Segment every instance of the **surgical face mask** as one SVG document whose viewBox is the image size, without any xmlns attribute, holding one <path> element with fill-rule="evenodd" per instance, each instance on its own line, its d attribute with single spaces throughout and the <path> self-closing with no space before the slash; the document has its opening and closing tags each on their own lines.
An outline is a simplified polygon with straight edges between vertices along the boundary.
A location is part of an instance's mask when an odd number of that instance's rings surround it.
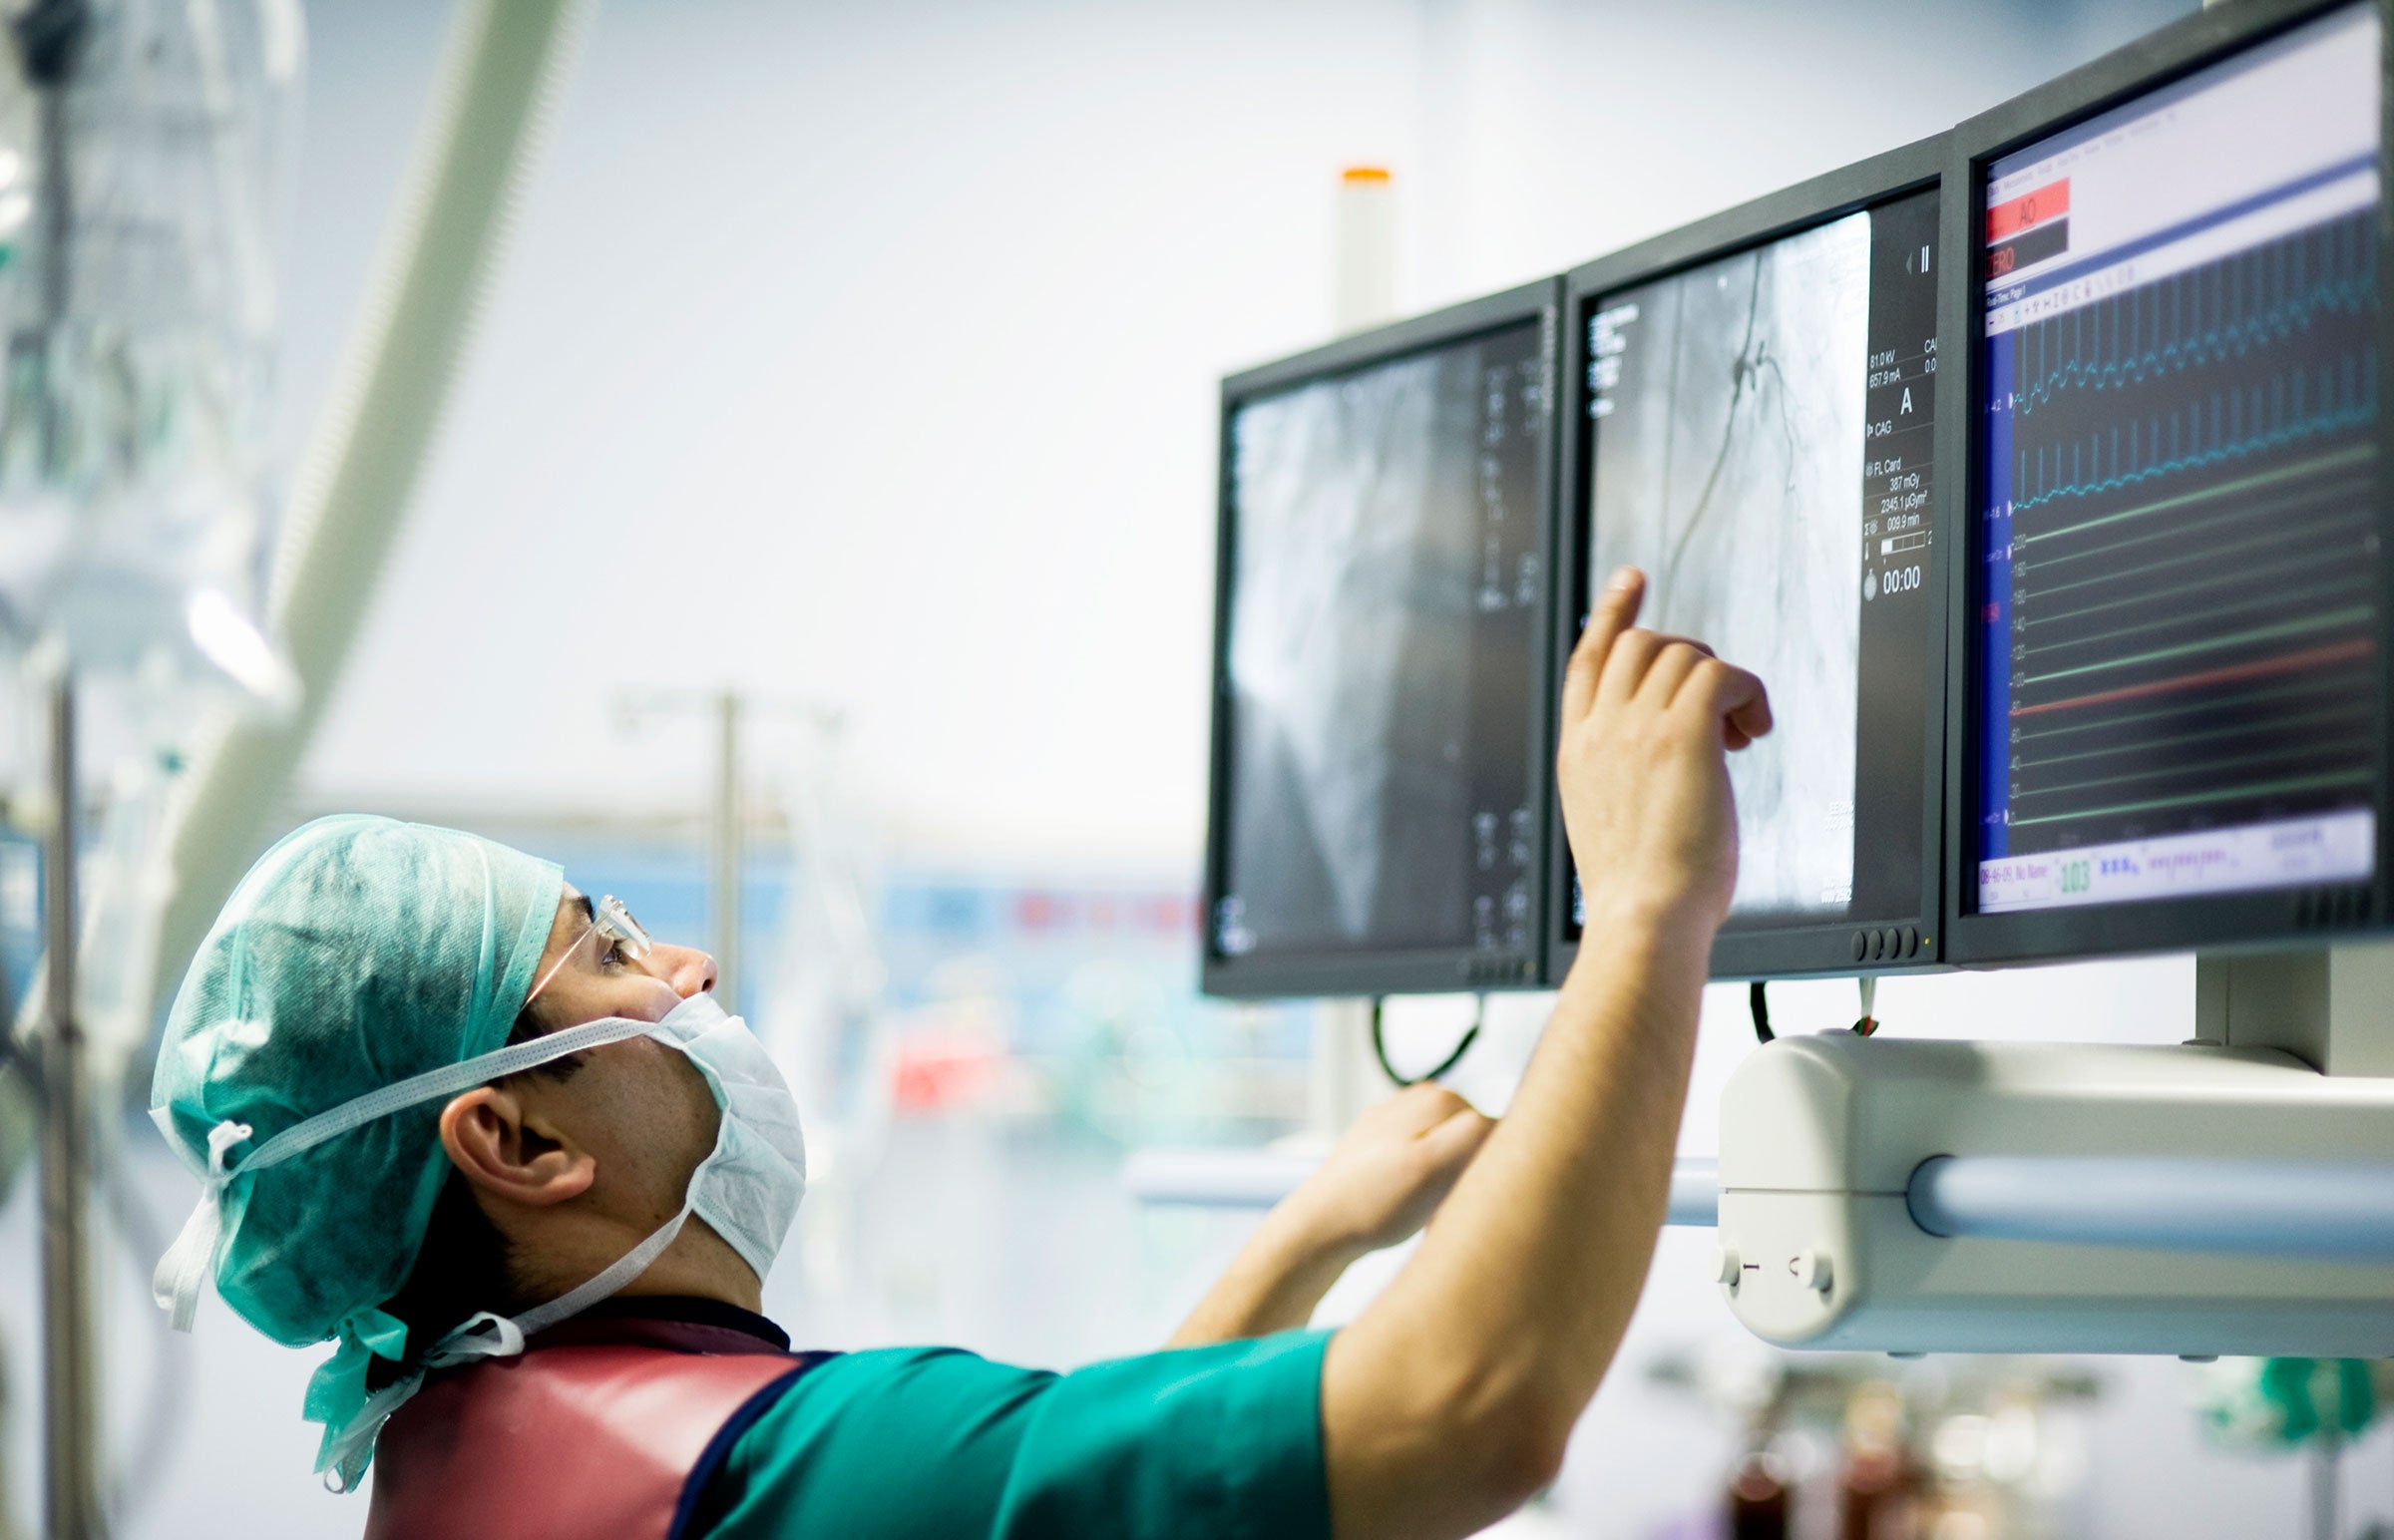
<svg viewBox="0 0 2394 1540">
<path fill-rule="evenodd" d="M 629 1284 L 670 1245 L 691 1213 L 702 1219 L 740 1255 L 761 1282 L 785 1240 L 806 1187 L 805 1150 L 797 1105 L 776 1065 L 742 1019 L 728 1015 L 710 992 L 685 999 L 645 1033 L 681 1050 L 703 1074 L 721 1112 L 717 1142 L 690 1178 L 681 1211 L 637 1248 L 572 1294 L 517 1319 L 526 1332 L 569 1316 Z"/>
<path fill-rule="evenodd" d="M 525 1339 L 613 1295 L 636 1279 L 672 1244 L 692 1213 L 707 1222 L 762 1280 L 793 1222 L 806 1185 L 804 1145 L 796 1102 L 768 1053 L 740 1018 L 728 1015 L 710 993 L 686 997 L 658 1022 L 602 1018 L 412 1077 L 298 1123 L 236 1161 L 229 1152 L 251 1136 L 248 1125 L 227 1122 L 212 1130 L 201 1202 L 154 1278 L 154 1295 L 179 1329 L 189 1331 L 200 1284 L 213 1276 L 221 1247 L 219 1217 L 223 1190 L 231 1181 L 403 1108 L 440 1099 L 581 1051 L 644 1035 L 678 1049 L 700 1070 L 721 1112 L 716 1143 L 690 1177 L 681 1208 L 669 1221 L 609 1267 L 567 1294 L 510 1319 L 484 1312 L 458 1327 L 418 1360 L 429 1368 L 521 1351 Z M 417 1373 L 371 1397 L 341 1435 L 336 1466 L 350 1466 L 388 1415 L 421 1380 Z"/>
</svg>

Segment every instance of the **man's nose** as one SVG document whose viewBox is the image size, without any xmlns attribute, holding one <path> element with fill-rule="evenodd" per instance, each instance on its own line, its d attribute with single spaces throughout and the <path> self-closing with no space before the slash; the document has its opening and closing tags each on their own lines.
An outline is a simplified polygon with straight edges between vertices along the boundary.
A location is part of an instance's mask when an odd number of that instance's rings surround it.
<svg viewBox="0 0 2394 1540">
<path fill-rule="evenodd" d="M 715 959 L 700 949 L 659 945 L 653 948 L 651 956 L 651 970 L 670 984 L 679 996 L 687 998 L 716 987 L 719 971 Z"/>
</svg>

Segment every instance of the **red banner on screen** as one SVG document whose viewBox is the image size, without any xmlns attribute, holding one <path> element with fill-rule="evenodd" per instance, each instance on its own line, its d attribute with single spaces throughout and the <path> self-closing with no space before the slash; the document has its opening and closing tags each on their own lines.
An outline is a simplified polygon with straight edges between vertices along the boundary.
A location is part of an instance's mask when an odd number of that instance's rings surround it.
<svg viewBox="0 0 2394 1540">
<path fill-rule="evenodd" d="M 1993 243 L 2029 227 L 2069 212 L 2070 184 L 2067 178 L 1991 207 L 1987 213 L 1987 242 Z"/>
</svg>

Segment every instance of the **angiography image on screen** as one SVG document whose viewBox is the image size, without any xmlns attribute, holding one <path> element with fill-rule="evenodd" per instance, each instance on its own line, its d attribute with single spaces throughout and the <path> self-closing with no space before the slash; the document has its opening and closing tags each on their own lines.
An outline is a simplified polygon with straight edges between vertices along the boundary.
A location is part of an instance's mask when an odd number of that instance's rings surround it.
<svg viewBox="0 0 2394 1540">
<path fill-rule="evenodd" d="M 1221 956 L 1433 949 L 1518 952 L 1530 947 L 1537 842 L 1528 753 L 1542 569 L 1538 481 L 1550 415 L 1541 329 L 1534 321 L 1253 399 L 1237 408 L 1230 425 L 1232 560 L 1226 677 L 1231 696 L 1221 880 L 1211 942 Z"/>
<path fill-rule="evenodd" d="M 1645 570 L 1651 582 L 1645 625 L 1708 640 L 1723 656 L 1765 670 L 1781 729 L 1732 761 L 1742 848 L 1735 911 L 1842 911 L 1850 897 L 1860 595 L 1855 572 L 1861 525 L 1862 435 L 1870 239 L 1868 215 L 1857 215 L 1607 300 L 1596 316 L 1592 357 L 1618 359 L 1619 373 L 1600 396 L 1591 508 L 1591 571 L 1596 579 L 1625 563 Z"/>
<path fill-rule="evenodd" d="M 1600 298 L 1588 320 L 1590 446 L 1586 498 L 1589 592 L 1623 564 L 1644 569 L 1650 584 L 1643 624 L 1704 639 L 1724 657 L 1761 672 L 1771 692 L 1777 730 L 1730 761 L 1742 844 L 1732 923 L 1790 923 L 1861 913 L 1897 917 L 1917 910 L 1925 698 L 1922 671 L 1933 407 L 1935 194 L 1923 192 Z M 1880 827 L 1857 841 L 1856 805 L 1867 793 Z"/>
</svg>

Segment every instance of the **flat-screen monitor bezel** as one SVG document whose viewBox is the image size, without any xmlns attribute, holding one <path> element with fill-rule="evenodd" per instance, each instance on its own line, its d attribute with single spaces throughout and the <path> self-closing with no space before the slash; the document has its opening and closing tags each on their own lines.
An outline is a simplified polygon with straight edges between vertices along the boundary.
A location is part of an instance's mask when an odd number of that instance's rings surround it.
<svg viewBox="0 0 2394 1540">
<path fill-rule="evenodd" d="M 1552 679 L 1559 683 L 1586 611 L 1590 435 L 1586 434 L 1587 317 L 1600 298 L 1921 192 L 1941 191 L 1948 157 L 1943 135 L 1841 169 L 1590 262 L 1564 275 L 1564 387 L 1560 403 Z M 1814 974 L 1857 974 L 1922 969 L 1936 964 L 1942 798 L 1947 587 L 1939 584 L 1931 591 L 1923 667 L 1926 696 L 1920 872 L 1916 901 L 1909 913 L 1821 922 L 1723 927 L 1710 954 L 1714 978 L 1768 978 Z M 1573 867 L 1559 807 L 1549 810 L 1547 975 L 1558 985 L 1578 954 L 1570 932 Z M 1946 468 L 1960 461 L 1959 418 L 1943 385 L 1931 442 L 1935 473 L 1929 512 L 1935 546 L 1950 569 L 1958 479 Z M 1945 189 L 1938 214 L 1939 245 L 1954 250 L 1957 227 L 1954 199 Z M 1942 329 L 1955 270 L 1949 258 L 1938 281 L 1937 312 Z M 1547 714 L 1559 712 L 1559 687 Z"/>
<path fill-rule="evenodd" d="M 1939 328 L 1949 365 L 1962 375 L 1956 421 L 1968 431 L 1959 463 L 1948 585 L 1946 827 L 1942 916 L 1947 962 L 1965 964 L 2049 961 L 2140 953 L 2300 948 L 2385 928 L 2394 825 L 2383 731 L 2376 763 L 2377 849 L 2374 876 L 2365 883 L 1981 915 L 1975 907 L 1977 768 L 1967 749 L 1981 638 L 1971 619 L 1977 601 L 1976 513 L 1985 466 L 1982 240 L 1987 169 L 1993 162 L 2302 23 L 2342 9 L 2350 0 L 2239 0 L 2184 19 L 1974 119 L 1953 130 L 1947 180 L 1950 203 L 1966 219 L 1965 238 L 1951 238 L 1948 270 L 1967 279 L 1945 290 Z M 2394 93 L 2381 92 L 2379 293 L 2389 294 L 2387 148 L 2394 119 Z M 2375 672 L 2382 724 L 2394 723 L 2388 668 L 2394 605 L 2381 584 Z M 2381 412 L 2377 441 L 2381 479 L 2394 471 L 2394 411 Z M 2394 318 L 2381 303 L 2379 357 L 2394 357 Z M 2394 46 L 2394 0 L 2374 0 L 2384 40 Z M 2382 551 L 2390 534 L 2383 481 L 2376 519 Z M 2394 574 L 2394 552 L 2383 569 Z"/>
<path fill-rule="evenodd" d="M 1553 802 L 1547 647 L 1533 644 L 1526 664 L 1530 722 L 1521 748 L 1528 761 L 1528 805 L 1536 811 L 1529 946 L 1519 951 L 1485 952 L 1472 947 L 1225 956 L 1216 945 L 1214 920 L 1223 891 L 1229 830 L 1225 807 L 1234 716 L 1228 653 L 1237 539 L 1231 427 L 1237 409 L 1253 398 L 1532 322 L 1540 326 L 1540 350 L 1546 366 L 1547 443 L 1538 460 L 1534 544 L 1545 570 L 1531 610 L 1532 636 L 1550 634 L 1553 557 L 1554 437 L 1552 418 L 1556 393 L 1558 279 L 1549 278 L 1345 338 L 1223 379 L 1220 396 L 1211 741 L 1200 976 L 1201 992 L 1223 997 L 1372 996 L 1404 993 L 1537 988 L 1547 921 L 1541 910 L 1549 884 L 1544 871 L 1547 811 Z"/>
</svg>

